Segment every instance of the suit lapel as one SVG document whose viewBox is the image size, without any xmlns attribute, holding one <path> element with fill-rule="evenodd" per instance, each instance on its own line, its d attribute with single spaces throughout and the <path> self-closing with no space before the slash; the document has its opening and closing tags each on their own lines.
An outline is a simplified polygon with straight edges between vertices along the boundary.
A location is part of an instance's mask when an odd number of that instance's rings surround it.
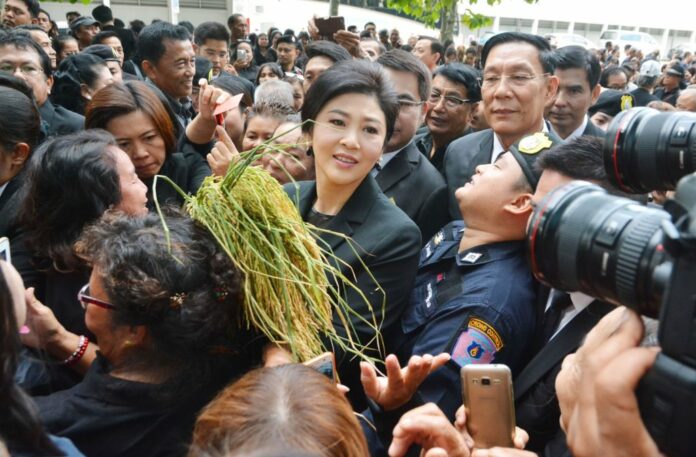
<svg viewBox="0 0 696 457">
<path fill-rule="evenodd" d="M 411 149 L 416 149 L 415 153 L 419 153 L 413 141 L 402 150 L 397 153 L 377 175 L 375 179 L 383 192 L 386 192 L 410 174 L 412 168 L 410 164 L 411 161 L 409 153 Z"/>
<path fill-rule="evenodd" d="M 577 350 L 585 336 L 600 319 L 614 307 L 610 305 L 596 300 L 574 318 L 548 343 L 542 349 L 529 363 L 519 375 L 514 383 L 515 401 L 519 400 L 523 395 L 551 369 L 563 360 L 565 356 Z"/>
</svg>

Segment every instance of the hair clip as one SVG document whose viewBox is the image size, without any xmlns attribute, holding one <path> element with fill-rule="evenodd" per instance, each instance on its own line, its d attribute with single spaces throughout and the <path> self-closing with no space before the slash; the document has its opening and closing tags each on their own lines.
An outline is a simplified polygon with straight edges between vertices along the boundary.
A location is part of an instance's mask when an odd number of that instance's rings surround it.
<svg viewBox="0 0 696 457">
<path fill-rule="evenodd" d="M 183 303 L 187 296 L 187 294 L 182 292 L 183 293 L 176 293 L 170 297 L 170 307 L 174 309 L 180 309 L 183 304 Z"/>
<path fill-rule="evenodd" d="M 229 294 L 227 290 L 221 287 L 216 287 L 214 290 L 214 294 L 217 301 L 221 302 L 225 300 Z"/>
</svg>

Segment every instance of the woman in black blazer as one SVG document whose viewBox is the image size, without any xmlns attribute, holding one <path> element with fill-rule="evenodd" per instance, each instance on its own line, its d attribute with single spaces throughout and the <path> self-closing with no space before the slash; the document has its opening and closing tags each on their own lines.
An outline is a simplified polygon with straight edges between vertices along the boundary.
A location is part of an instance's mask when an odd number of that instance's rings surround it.
<svg viewBox="0 0 696 457">
<path fill-rule="evenodd" d="M 316 169 L 316 180 L 286 186 L 287 191 L 298 207 L 303 219 L 320 228 L 318 235 L 320 247 L 334 254 L 340 261 L 336 264 L 358 289 L 339 283 L 339 288 L 356 315 L 351 317 L 351 322 L 361 343 L 369 347 L 371 355 L 383 358 L 401 336 L 400 317 L 408 298 L 418 264 L 420 233 L 416 225 L 392 202 L 383 194 L 370 173 L 379 161 L 383 150 L 393 130 L 399 107 L 395 92 L 380 66 L 366 61 L 349 61 L 334 66 L 322 74 L 313 84 L 308 92 L 302 112 L 302 120 L 314 120 L 302 126 L 311 139 Z M 357 362 L 344 354 L 336 353 L 341 382 L 351 388 L 351 399 L 355 407 L 362 406 L 363 395 Z M 374 329 L 362 319 L 372 322 L 375 318 L 386 347 L 379 347 Z M 336 319 L 334 324 L 339 334 L 345 334 L 347 329 Z M 334 235 L 328 232 L 337 232 L 351 239 Z"/>
</svg>

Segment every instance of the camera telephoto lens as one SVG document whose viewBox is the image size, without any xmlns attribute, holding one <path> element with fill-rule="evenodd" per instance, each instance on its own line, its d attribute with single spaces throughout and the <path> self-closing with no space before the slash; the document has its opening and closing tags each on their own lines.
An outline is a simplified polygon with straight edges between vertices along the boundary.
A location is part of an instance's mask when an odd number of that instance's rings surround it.
<svg viewBox="0 0 696 457">
<path fill-rule="evenodd" d="M 599 186 L 581 181 L 574 181 L 549 193 L 536 208 L 530 220 L 527 230 L 527 252 L 531 267 L 536 278 L 548 286 L 567 291 L 579 291 L 612 304 L 629 306 L 647 316 L 656 317 L 659 312 L 665 275 L 653 275 L 655 268 L 666 260 L 661 227 L 662 222 L 671 220 L 669 214 L 662 210 L 643 206 L 632 200 L 612 196 Z"/>
<path fill-rule="evenodd" d="M 673 190 L 679 179 L 687 174 L 696 171 L 696 114 L 684 112 L 662 112 L 649 108 L 635 108 L 620 113 L 615 117 L 606 133 L 604 147 L 604 159 L 607 175 L 614 186 L 627 193 L 645 193 L 655 190 Z"/>
</svg>

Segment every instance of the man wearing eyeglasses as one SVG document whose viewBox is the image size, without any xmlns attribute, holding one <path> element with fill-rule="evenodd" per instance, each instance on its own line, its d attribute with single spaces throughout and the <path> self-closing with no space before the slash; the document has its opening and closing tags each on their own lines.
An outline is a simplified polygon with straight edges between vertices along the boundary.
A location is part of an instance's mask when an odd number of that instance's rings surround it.
<svg viewBox="0 0 696 457">
<path fill-rule="evenodd" d="M 400 50 L 391 50 L 376 59 L 385 69 L 396 89 L 400 107 L 393 132 L 378 165 L 372 172 L 383 193 L 389 198 L 416 223 L 421 231 L 423 245 L 448 221 L 447 208 L 447 188 L 443 178 L 416 147 L 414 139 L 418 127 L 422 122 L 427 108 L 425 103 L 430 92 L 431 77 L 428 68 L 416 57 L 410 53 Z"/>
<path fill-rule="evenodd" d="M 24 80 L 32 90 L 40 113 L 45 132 L 50 137 L 77 132 L 84 128 L 84 117 L 59 106 L 53 105 L 49 99 L 49 95 L 52 87 L 53 81 L 50 59 L 41 46 L 34 42 L 29 34 L 9 33 L 0 37 L 0 72 L 11 74 Z"/>
<path fill-rule="evenodd" d="M 481 91 L 484 115 L 491 128 L 465 136 L 451 143 L 445 152 L 444 172 L 448 187 L 450 216 L 453 220 L 461 218 L 454 192 L 472 179 L 477 165 L 494 163 L 499 156 L 527 135 L 538 133 L 528 139 L 521 150 L 536 151 L 547 148 L 562 141 L 550 130 L 544 118 L 545 107 L 550 105 L 555 98 L 559 83 L 554 73 L 553 55 L 549 43 L 542 37 L 525 33 L 505 32 L 490 38 L 483 47 L 481 59 L 483 74 L 481 81 Z"/>
<path fill-rule="evenodd" d="M 443 173 L 443 161 L 446 150 L 450 143 L 466 134 L 471 132 L 469 124 L 481 98 L 478 76 L 475 70 L 468 66 L 460 63 L 454 63 L 438 67 L 434 74 L 433 82 L 428 101 L 429 108 L 426 114 L 425 121 L 428 131 L 416 138 L 416 144 L 440 173 Z"/>
</svg>

